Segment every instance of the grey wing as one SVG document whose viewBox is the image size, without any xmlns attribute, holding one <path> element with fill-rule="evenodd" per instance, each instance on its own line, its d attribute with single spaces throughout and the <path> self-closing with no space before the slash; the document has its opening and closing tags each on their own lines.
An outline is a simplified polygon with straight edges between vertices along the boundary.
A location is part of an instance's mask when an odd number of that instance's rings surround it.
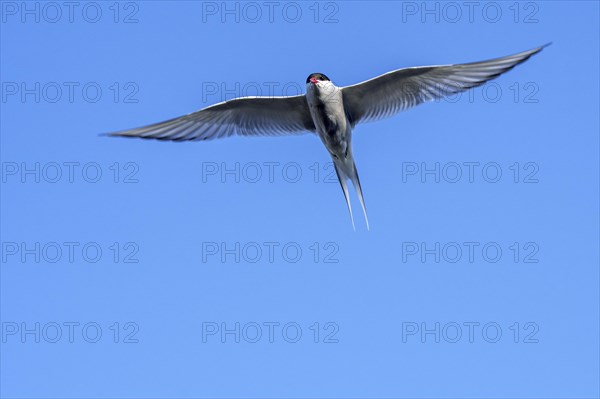
<svg viewBox="0 0 600 399">
<path fill-rule="evenodd" d="M 142 127 L 111 133 L 109 136 L 135 137 L 164 140 L 180 141 L 189 140 L 208 140 L 235 135 L 250 136 L 269 135 L 302 134 L 315 129 L 308 107 L 305 95 L 285 97 L 244 97 L 216 104 L 190 114 L 158 123 Z"/>
<path fill-rule="evenodd" d="M 481 85 L 518 65 L 543 49 L 549 44 L 531 50 L 508 56 L 485 61 L 463 64 L 406 68 L 390 72 L 358 84 L 342 88 L 343 100 L 347 115 L 352 124 L 380 119 L 394 114 L 427 101 L 438 99 Z"/>
</svg>

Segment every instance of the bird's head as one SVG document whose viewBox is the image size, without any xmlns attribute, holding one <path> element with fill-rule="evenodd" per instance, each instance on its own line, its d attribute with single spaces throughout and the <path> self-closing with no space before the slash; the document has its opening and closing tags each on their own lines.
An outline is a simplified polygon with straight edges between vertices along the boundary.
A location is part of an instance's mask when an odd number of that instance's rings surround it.
<svg viewBox="0 0 600 399">
<path fill-rule="evenodd" d="M 307 77 L 306 83 L 309 84 L 315 85 L 319 83 L 320 82 L 330 82 L 330 79 L 325 75 L 321 73 L 313 73 Z"/>
</svg>

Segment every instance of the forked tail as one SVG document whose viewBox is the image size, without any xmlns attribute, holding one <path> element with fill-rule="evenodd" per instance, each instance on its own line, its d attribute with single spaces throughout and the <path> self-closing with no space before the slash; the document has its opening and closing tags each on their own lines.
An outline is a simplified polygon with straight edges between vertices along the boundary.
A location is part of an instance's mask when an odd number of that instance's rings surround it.
<svg viewBox="0 0 600 399">
<path fill-rule="evenodd" d="M 334 164 L 338 178 L 346 200 L 352 223 L 354 231 L 355 227 L 347 183 L 347 180 L 351 180 L 357 193 L 360 202 L 362 207 L 368 231 L 369 229 L 369 224 L 361 186 L 355 164 L 352 159 L 341 160 L 334 158 Z"/>
</svg>

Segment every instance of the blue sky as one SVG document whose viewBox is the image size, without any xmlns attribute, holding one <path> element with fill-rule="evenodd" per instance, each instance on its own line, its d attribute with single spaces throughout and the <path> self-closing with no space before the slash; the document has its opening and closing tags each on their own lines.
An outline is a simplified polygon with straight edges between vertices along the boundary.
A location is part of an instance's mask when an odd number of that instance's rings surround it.
<svg viewBox="0 0 600 399">
<path fill-rule="evenodd" d="M 163 2 L 159 1 L 50 3 L 2 1 L 1 42 L 1 319 L 2 323 L 0 395 L 9 398 L 162 397 L 557 397 L 590 398 L 599 396 L 598 148 L 598 3 L 594 2 L 388 2 Z M 357 211 L 357 230 L 353 232 L 339 185 L 333 178 L 329 156 L 316 136 L 229 139 L 202 143 L 172 143 L 100 137 L 98 133 L 128 128 L 172 118 L 235 96 L 298 94 L 310 72 L 325 72 L 337 85 L 349 85 L 400 67 L 477 61 L 518 52 L 552 41 L 553 45 L 490 84 L 452 99 L 426 104 L 386 120 L 356 127 L 353 145 L 371 225 L 369 232 Z"/>
</svg>

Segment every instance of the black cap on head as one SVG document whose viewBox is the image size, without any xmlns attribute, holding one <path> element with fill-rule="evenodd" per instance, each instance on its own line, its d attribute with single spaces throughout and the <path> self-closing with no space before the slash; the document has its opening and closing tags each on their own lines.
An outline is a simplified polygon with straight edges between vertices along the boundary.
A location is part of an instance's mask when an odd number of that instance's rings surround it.
<svg viewBox="0 0 600 399">
<path fill-rule="evenodd" d="M 309 83 L 311 78 L 314 78 L 320 81 L 330 81 L 330 79 L 325 75 L 321 73 L 313 73 L 309 75 L 306 81 L 306 83 Z"/>
</svg>

